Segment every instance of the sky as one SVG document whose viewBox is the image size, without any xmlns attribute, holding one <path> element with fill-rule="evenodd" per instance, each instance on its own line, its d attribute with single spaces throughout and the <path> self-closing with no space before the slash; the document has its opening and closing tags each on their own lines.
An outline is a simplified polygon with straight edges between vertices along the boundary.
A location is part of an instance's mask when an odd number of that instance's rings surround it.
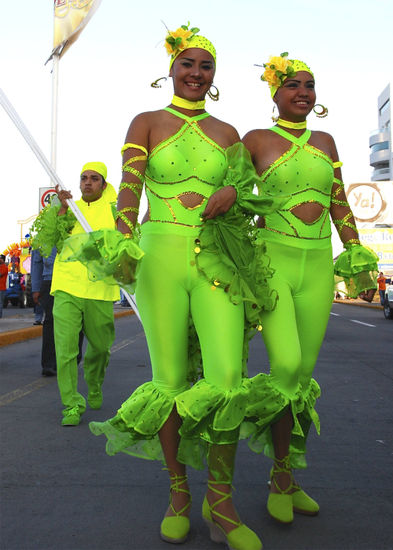
<svg viewBox="0 0 393 550">
<path fill-rule="evenodd" d="M 84 162 L 96 160 L 104 162 L 108 168 L 108 179 L 117 189 L 121 175 L 121 147 L 130 122 L 138 113 L 162 108 L 170 103 L 173 91 L 170 78 L 161 89 L 152 89 L 149 83 L 167 74 L 169 59 L 164 49 L 165 25 L 172 31 L 189 21 L 214 43 L 217 51 L 217 70 L 214 83 L 220 89 L 220 100 L 215 103 L 207 99 L 206 109 L 213 115 L 235 126 L 241 136 L 251 129 L 271 127 L 272 104 L 267 84 L 260 81 L 261 66 L 271 56 L 287 51 L 289 56 L 305 61 L 313 70 L 316 80 L 317 101 L 329 107 L 329 116 L 323 120 L 309 115 L 308 128 L 330 132 L 335 139 L 343 166 L 343 177 L 346 184 L 371 181 L 368 143 L 370 132 L 377 127 L 377 97 L 392 79 L 393 47 L 388 22 L 393 20 L 393 4 L 392 0 L 333 0 L 329 2 L 314 0 L 267 2 L 263 0 L 200 0 L 196 2 L 170 3 L 157 0 L 138 2 L 131 0 L 103 0 L 101 5 L 79 38 L 60 61 L 57 146 L 57 174 L 68 189 L 79 199 L 79 174 Z M 3 4 L 0 25 L 0 85 L 45 155 L 50 159 L 52 82 L 51 63 L 44 65 L 52 50 L 53 30 L 53 0 L 15 0 Z M 1 197 L 0 252 L 28 232 L 30 223 L 21 226 L 18 222 L 38 213 L 39 188 L 51 185 L 48 176 L 0 105 Z M 334 245 L 339 252 L 340 246 L 335 236 Z"/>
</svg>

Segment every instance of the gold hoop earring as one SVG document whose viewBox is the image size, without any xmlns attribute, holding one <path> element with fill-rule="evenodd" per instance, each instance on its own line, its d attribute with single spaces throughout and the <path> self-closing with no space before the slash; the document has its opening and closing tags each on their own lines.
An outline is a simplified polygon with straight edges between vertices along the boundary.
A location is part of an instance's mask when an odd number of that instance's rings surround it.
<svg viewBox="0 0 393 550">
<path fill-rule="evenodd" d="M 213 83 L 207 93 L 208 96 L 214 101 L 218 101 L 219 99 L 219 91 L 217 87 L 216 87 Z M 216 92 L 214 94 L 211 90 L 212 86 L 214 88 Z"/>
<path fill-rule="evenodd" d="M 328 108 L 324 106 L 321 104 L 315 104 L 313 108 L 313 110 L 315 114 L 318 118 L 323 118 L 327 117 L 328 113 Z M 318 107 L 322 109 L 320 111 L 316 110 L 317 106 Z"/>
<path fill-rule="evenodd" d="M 158 82 L 162 80 L 167 81 L 167 77 L 161 77 L 151 83 L 151 87 L 156 88 L 160 88 L 163 86 Z"/>
<path fill-rule="evenodd" d="M 276 108 L 276 104 L 274 104 L 272 112 L 272 116 L 271 117 L 272 121 L 276 123 L 278 121 L 279 117 L 278 114 L 276 117 L 274 114 Z"/>
</svg>

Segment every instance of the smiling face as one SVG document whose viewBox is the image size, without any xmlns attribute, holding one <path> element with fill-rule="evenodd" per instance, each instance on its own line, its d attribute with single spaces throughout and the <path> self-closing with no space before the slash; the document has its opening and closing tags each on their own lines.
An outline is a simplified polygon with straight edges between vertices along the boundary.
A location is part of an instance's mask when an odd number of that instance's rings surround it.
<svg viewBox="0 0 393 550">
<path fill-rule="evenodd" d="M 85 170 L 80 177 L 80 187 L 82 194 L 82 199 L 86 202 L 93 202 L 101 198 L 103 192 L 107 185 L 103 178 L 99 173 L 92 170 Z"/>
<path fill-rule="evenodd" d="M 304 121 L 314 106 L 316 101 L 315 82 L 311 74 L 305 71 L 299 71 L 292 77 L 286 79 L 281 87 L 277 91 L 273 99 L 277 106 L 281 118 L 293 122 L 299 122 Z"/>
<path fill-rule="evenodd" d="M 204 99 L 207 92 L 212 84 L 215 72 L 215 65 L 214 60 L 211 54 L 205 50 L 198 48 L 189 48 L 181 53 L 175 60 L 170 71 L 169 76 L 173 77 L 174 92 L 177 96 L 190 101 L 199 101 Z"/>
</svg>

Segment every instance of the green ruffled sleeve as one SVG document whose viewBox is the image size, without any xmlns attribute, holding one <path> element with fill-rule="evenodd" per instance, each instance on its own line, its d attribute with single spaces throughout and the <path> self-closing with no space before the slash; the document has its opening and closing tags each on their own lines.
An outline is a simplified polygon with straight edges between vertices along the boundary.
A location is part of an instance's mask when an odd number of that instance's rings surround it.
<svg viewBox="0 0 393 550">
<path fill-rule="evenodd" d="M 38 216 L 31 227 L 30 231 L 34 236 L 32 240 L 32 249 L 38 249 L 42 257 L 49 257 L 54 246 L 60 251 L 62 249 L 64 242 L 69 236 L 76 222 L 76 219 L 72 212 L 68 209 L 67 213 L 62 216 L 57 216 L 61 205 L 58 201 L 53 201 L 51 205 L 43 209 Z"/>
<path fill-rule="evenodd" d="M 63 249 L 59 256 L 60 261 L 80 261 L 87 269 L 90 281 L 104 281 L 108 284 L 118 285 L 131 294 L 134 294 L 136 279 L 136 270 L 138 262 L 144 255 L 138 244 L 138 237 L 136 233 L 133 238 L 125 238 L 123 234 L 117 230 L 111 229 L 103 229 L 92 232 L 76 234 L 68 238 L 64 243 Z"/>
<path fill-rule="evenodd" d="M 370 249 L 359 244 L 350 244 L 344 245 L 346 249 L 340 254 L 335 263 L 334 268 L 335 279 L 336 285 L 343 281 L 345 282 L 346 292 L 350 297 L 355 298 L 362 292 L 371 289 L 377 289 L 378 264 L 378 256 Z"/>
<path fill-rule="evenodd" d="M 258 186 L 259 178 L 256 172 L 249 152 L 242 142 L 238 142 L 226 149 L 226 158 L 228 167 L 226 175 L 222 182 L 217 187 L 215 191 L 225 186 L 231 185 L 237 190 L 237 199 L 235 204 L 232 208 L 236 211 L 241 210 L 250 214 L 261 216 L 267 215 L 275 211 L 284 205 L 290 197 L 288 196 L 279 197 L 261 194 L 257 195 L 253 193 L 254 189 Z"/>
</svg>

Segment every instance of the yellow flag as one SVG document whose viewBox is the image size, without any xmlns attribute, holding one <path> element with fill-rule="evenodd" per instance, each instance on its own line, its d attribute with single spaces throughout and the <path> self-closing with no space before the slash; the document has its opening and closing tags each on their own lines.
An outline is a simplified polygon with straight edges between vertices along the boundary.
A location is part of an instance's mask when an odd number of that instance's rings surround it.
<svg viewBox="0 0 393 550">
<path fill-rule="evenodd" d="M 54 38 L 53 49 L 49 60 L 55 55 L 61 57 L 76 40 L 93 15 L 100 5 L 101 0 L 54 0 Z"/>
</svg>

